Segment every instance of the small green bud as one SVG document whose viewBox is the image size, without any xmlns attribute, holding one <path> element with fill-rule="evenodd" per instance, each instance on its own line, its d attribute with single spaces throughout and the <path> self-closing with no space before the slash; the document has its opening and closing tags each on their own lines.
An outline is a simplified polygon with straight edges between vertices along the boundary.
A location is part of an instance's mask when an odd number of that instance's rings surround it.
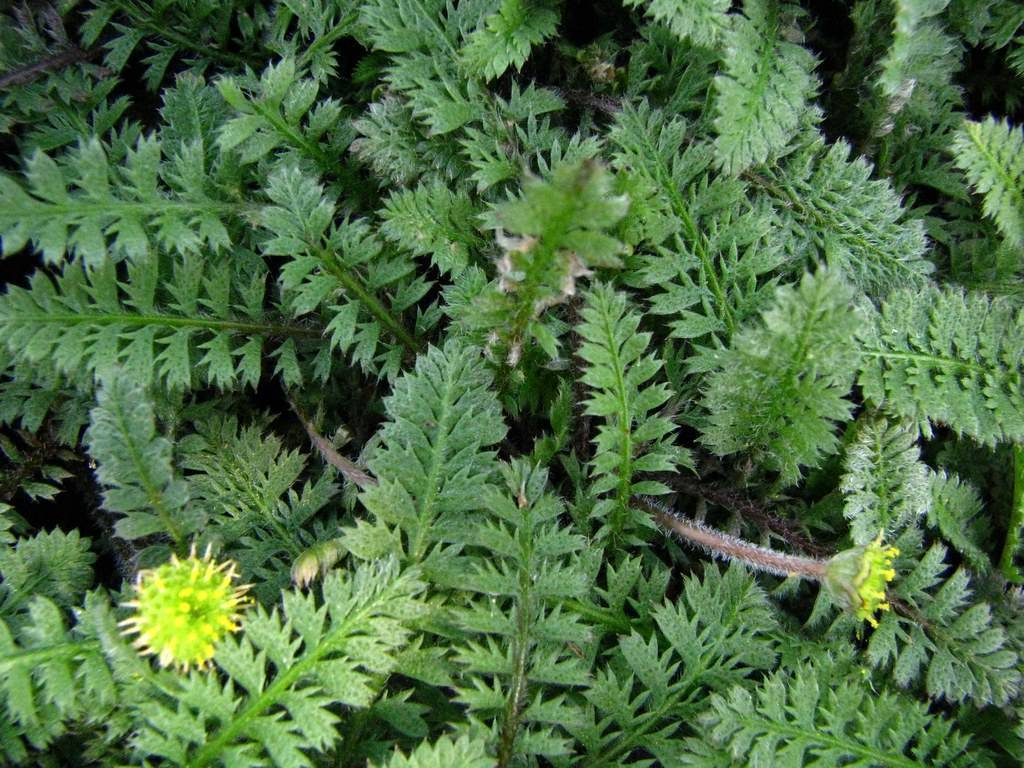
<svg viewBox="0 0 1024 768">
<path fill-rule="evenodd" d="M 324 574 L 335 565 L 344 553 L 343 545 L 337 540 L 330 540 L 313 545 L 300 554 L 293 563 L 291 571 L 292 581 L 301 588 L 307 587 L 317 577 Z"/>
</svg>

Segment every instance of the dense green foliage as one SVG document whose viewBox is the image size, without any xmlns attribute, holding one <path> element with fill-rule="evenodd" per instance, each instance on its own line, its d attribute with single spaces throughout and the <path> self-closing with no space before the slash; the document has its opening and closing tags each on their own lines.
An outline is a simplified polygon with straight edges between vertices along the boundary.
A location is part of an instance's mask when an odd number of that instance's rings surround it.
<svg viewBox="0 0 1024 768">
<path fill-rule="evenodd" d="M 1016 766 L 1024 761 L 1024 6 L 1014 0 L 600 0 L 591 4 L 550 0 L 17 0 L 0 17 L 0 249 L 8 277 L 0 302 L 0 760 L 13 765 L 516 767 L 551 766 Z M 210 663 L 185 670 L 144 654 L 125 634 L 140 573 L 180 560 L 184 569 L 232 561 L 248 589 L 238 627 L 223 617 Z M 829 555 L 891 544 L 867 623 L 806 577 Z M 697 549 L 663 535 L 658 504 L 696 521 Z M 203 643 L 185 588 L 175 627 Z"/>
</svg>

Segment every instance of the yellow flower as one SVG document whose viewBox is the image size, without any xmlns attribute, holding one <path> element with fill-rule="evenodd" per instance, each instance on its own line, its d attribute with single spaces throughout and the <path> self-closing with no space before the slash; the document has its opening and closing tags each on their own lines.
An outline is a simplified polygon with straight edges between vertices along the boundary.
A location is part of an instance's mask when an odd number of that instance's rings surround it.
<svg viewBox="0 0 1024 768">
<path fill-rule="evenodd" d="M 126 634 L 139 634 L 133 645 L 144 654 L 157 654 L 162 667 L 173 665 L 186 672 L 192 664 L 204 669 L 213 655 L 215 646 L 225 635 L 238 629 L 241 616 L 239 611 L 247 602 L 245 595 L 249 585 L 237 586 L 233 583 L 237 575 L 234 562 L 229 561 L 218 564 L 212 561 L 209 546 L 202 558 L 197 557 L 194 543 L 189 557 L 181 561 L 173 554 L 170 561 L 156 568 L 140 571 L 135 586 L 135 599 L 125 604 L 134 610 L 134 615 L 120 623 Z"/>
<path fill-rule="evenodd" d="M 826 566 L 824 583 L 835 600 L 843 607 L 854 612 L 859 619 L 866 620 L 873 627 L 878 627 L 876 612 L 891 609 L 886 597 L 886 584 L 895 578 L 896 573 L 892 566 L 893 558 L 900 553 L 896 547 L 883 547 L 881 531 L 877 538 L 869 544 L 843 551 L 829 560 Z"/>
</svg>

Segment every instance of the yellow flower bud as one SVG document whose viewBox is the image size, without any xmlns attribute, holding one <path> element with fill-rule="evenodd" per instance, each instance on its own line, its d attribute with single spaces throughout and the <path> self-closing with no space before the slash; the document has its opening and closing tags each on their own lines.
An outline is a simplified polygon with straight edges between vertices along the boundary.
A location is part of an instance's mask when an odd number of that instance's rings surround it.
<svg viewBox="0 0 1024 768">
<path fill-rule="evenodd" d="M 836 602 L 846 609 L 854 612 L 859 619 L 866 620 L 873 627 L 878 627 L 876 612 L 891 609 L 886 599 L 886 584 L 895 578 L 896 573 L 892 566 L 893 558 L 900 553 L 896 547 L 883 547 L 881 531 L 877 538 L 869 544 L 840 552 L 828 561 L 823 582 Z"/>
</svg>

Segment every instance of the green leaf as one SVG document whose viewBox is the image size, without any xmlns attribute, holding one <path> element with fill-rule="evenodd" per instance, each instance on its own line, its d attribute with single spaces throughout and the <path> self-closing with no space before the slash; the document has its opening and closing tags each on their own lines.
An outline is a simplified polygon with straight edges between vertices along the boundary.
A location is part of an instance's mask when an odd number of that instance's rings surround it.
<svg viewBox="0 0 1024 768">
<path fill-rule="evenodd" d="M 985 444 L 1024 439 L 1024 392 L 1021 381 L 1024 352 L 1024 315 L 1009 303 L 980 294 L 931 287 L 923 290 L 902 290 L 891 295 L 874 318 L 860 329 L 863 351 L 859 381 L 866 399 L 891 413 L 914 420 L 927 435 L 932 433 L 932 424 L 944 424 Z"/>
<path fill-rule="evenodd" d="M 715 46 L 726 33 L 729 27 L 729 18 L 730 0 L 690 0 L 683 2 L 679 0 L 625 0 L 624 5 L 635 7 L 646 5 L 645 15 L 666 26 L 679 38 L 692 40 L 697 45 L 708 47 Z"/>
<path fill-rule="evenodd" d="M 834 766 L 846 765 L 915 766 L 977 766 L 976 757 L 964 753 L 969 739 L 953 728 L 951 721 L 930 714 L 925 706 L 905 696 L 871 690 L 869 683 L 850 674 L 843 676 L 831 671 L 829 661 L 821 661 L 789 671 L 774 672 L 753 692 L 737 685 L 728 695 L 714 694 L 707 712 L 700 718 L 700 725 L 715 746 L 725 751 L 730 759 L 755 765 Z M 696 739 L 690 739 L 694 754 L 683 763 L 701 766 L 705 750 Z"/>
<path fill-rule="evenodd" d="M 768 0 L 745 0 L 744 15 L 731 16 L 731 25 L 723 35 L 725 50 L 723 71 L 715 78 L 716 101 L 714 126 L 718 134 L 715 143 L 715 157 L 718 165 L 726 174 L 737 175 L 754 165 L 766 163 L 779 157 L 812 113 L 808 104 L 818 85 L 812 72 L 816 63 L 813 55 L 802 46 L 786 41 L 783 36 L 794 22 L 786 17 L 793 9 Z"/>
<path fill-rule="evenodd" d="M 706 351 L 698 364 L 711 370 L 702 403 L 707 415 L 702 427 L 701 442 L 720 455 L 744 452 L 766 469 L 779 473 L 781 483 L 790 484 L 800 479 L 802 466 L 816 466 L 839 445 L 834 426 L 850 419 L 853 405 L 846 397 L 852 385 L 860 354 L 850 341 L 861 321 L 851 305 L 852 289 L 833 273 L 823 270 L 814 275 L 806 274 L 797 287 L 779 287 L 774 305 L 762 315 L 761 321 L 738 332 L 728 350 Z"/>
<path fill-rule="evenodd" d="M 871 166 L 862 158 L 850 159 L 850 146 L 839 140 L 822 153 L 823 143 L 817 142 L 806 151 L 796 154 L 778 170 L 765 168 L 763 186 L 780 218 L 780 226 L 786 233 L 787 247 L 813 261 L 824 261 L 869 295 L 881 297 L 898 288 L 923 287 L 935 267 L 926 257 L 926 241 L 922 221 L 915 219 L 907 221 L 907 215 L 889 181 L 871 179 Z"/>
<path fill-rule="evenodd" d="M 77 529 L 67 533 L 57 529 L 50 532 L 43 531 L 33 536 L 19 538 L 15 546 L 0 550 L 0 574 L 3 578 L 2 586 L 3 600 L 0 605 L 5 613 L 12 613 L 31 597 L 43 596 L 67 610 L 76 604 L 93 581 L 93 564 L 96 558 L 90 549 L 91 539 L 81 537 Z"/>
<path fill-rule="evenodd" d="M 36 596 L 29 604 L 26 622 L 20 626 L 10 626 L 0 619 L 0 699 L 4 704 L 4 719 L 9 718 L 16 731 L 12 738 L 24 738 L 37 749 L 44 749 L 76 722 L 98 722 L 108 715 L 117 700 L 113 679 L 97 643 L 71 634 L 66 627 L 61 610 L 44 596 Z M 10 750 L 12 745 L 4 743 L 4 749 Z"/>
<path fill-rule="evenodd" d="M 606 171 L 595 161 L 559 165 L 546 180 L 528 178 L 519 197 L 503 203 L 495 212 L 498 245 L 505 251 L 497 262 L 498 278 L 475 301 L 463 322 L 486 340 L 490 354 L 503 359 L 512 368 L 518 364 L 531 339 L 542 341 L 550 354 L 554 335 L 550 328 L 541 330 L 546 310 L 567 300 L 576 293 L 577 279 L 591 274 L 594 268 L 620 266 L 621 242 L 606 232 L 625 216 L 629 200 L 611 194 L 611 183 Z"/>
<path fill-rule="evenodd" d="M 900 601 L 901 611 L 884 613 L 868 642 L 867 656 L 872 666 L 890 671 L 896 683 L 904 687 L 922 684 L 930 697 L 954 703 L 972 701 L 979 707 L 988 704 L 1001 705 L 1015 697 L 1020 689 L 1021 677 L 1018 654 L 1008 641 L 1006 629 L 994 619 L 990 605 L 973 597 L 968 573 L 961 568 L 944 578 L 946 547 L 936 544 L 922 554 L 911 533 L 896 541 L 902 553 L 895 566 L 900 574 L 890 589 L 891 598 Z"/>
<path fill-rule="evenodd" d="M 590 463 L 595 480 L 591 489 L 594 494 L 614 493 L 614 498 L 599 504 L 594 513 L 607 518 L 608 532 L 616 536 L 623 535 L 628 520 L 644 526 L 647 517 L 631 508 L 632 497 L 637 493 L 652 495 L 669 493 L 668 487 L 657 481 L 641 481 L 644 473 L 675 472 L 682 466 L 693 466 L 688 452 L 674 445 L 675 423 L 661 414 L 661 409 L 672 396 L 666 384 L 651 381 L 663 366 L 657 355 L 646 354 L 651 341 L 651 334 L 638 332 L 641 316 L 628 307 L 625 295 L 606 285 L 598 284 L 585 295 L 578 332 L 583 341 L 576 353 L 587 364 L 580 380 L 589 388 L 590 397 L 584 401 L 586 414 L 602 419 L 594 441 L 595 449 Z"/>
<path fill-rule="evenodd" d="M 97 407 L 91 412 L 90 425 L 86 438 L 90 453 L 97 463 L 96 475 L 105 488 L 103 500 L 104 508 L 124 516 L 115 525 L 115 534 L 127 539 L 142 538 L 157 533 L 169 534 L 180 550 L 189 534 L 199 529 L 206 517 L 187 507 L 187 485 L 173 472 L 171 443 L 157 433 L 153 409 L 143 390 L 123 377 L 116 377 L 104 384 L 97 393 Z"/>
<path fill-rule="evenodd" d="M 455 766 L 462 768 L 493 768 L 496 764 L 493 758 L 488 756 L 483 742 L 464 734 L 457 738 L 443 736 L 431 743 L 423 742 L 407 756 L 397 750 L 387 761 L 377 764 L 382 768 L 448 768 Z"/>
<path fill-rule="evenodd" d="M 966 120 L 955 136 L 952 149 L 955 162 L 965 173 L 976 192 L 984 196 L 983 213 L 994 221 L 1008 241 L 1018 248 L 1024 248 L 1024 128 L 1014 127 L 1004 120 L 997 120 L 991 116 L 980 122 Z"/>
<path fill-rule="evenodd" d="M 529 56 L 532 49 L 554 33 L 559 20 L 559 12 L 550 3 L 540 0 L 501 0 L 498 10 L 484 18 L 482 25 L 468 35 L 461 51 L 463 63 L 469 73 L 489 81 L 501 76 L 511 67 L 519 71 Z"/>
<path fill-rule="evenodd" d="M 240 253 L 234 264 L 206 264 L 198 257 L 188 256 L 170 260 L 149 257 L 135 260 L 127 267 L 127 280 L 119 279 L 117 267 L 110 260 L 89 271 L 77 263 L 68 264 L 54 281 L 42 271 L 34 273 L 28 289 L 11 285 L 0 299 L 0 337 L 15 360 L 36 366 L 48 365 L 88 387 L 93 379 L 125 378 L 140 384 L 158 383 L 170 390 L 182 390 L 210 383 L 225 389 L 259 383 L 260 370 L 251 357 L 273 339 L 316 341 L 321 333 L 313 327 L 280 323 L 273 312 L 262 310 L 265 268 Z M 255 301 L 241 299 L 255 287 Z M 170 280 L 161 280 L 162 269 L 168 269 Z"/>
<path fill-rule="evenodd" d="M 444 274 L 456 276 L 469 264 L 471 253 L 481 245 L 474 221 L 477 210 L 467 194 L 453 191 L 439 182 L 421 184 L 413 189 L 393 193 L 386 201 L 382 215 L 384 220 L 380 230 L 385 237 L 417 256 L 428 255 L 435 266 Z"/>
<path fill-rule="evenodd" d="M 441 348 L 432 347 L 417 359 L 415 370 L 399 377 L 385 403 L 389 419 L 380 432 L 381 448 L 375 452 L 367 464 L 380 483 L 361 492 L 360 501 L 376 517 L 377 525 L 398 527 L 406 536 L 405 557 L 414 562 L 422 560 L 441 531 L 475 509 L 495 467 L 494 454 L 487 448 L 502 440 L 506 432 L 497 399 L 490 389 L 491 377 L 477 351 L 450 340 Z"/>
<path fill-rule="evenodd" d="M 162 672 L 159 686 L 134 707 L 132 746 L 141 753 L 200 768 L 244 755 L 281 768 L 304 768 L 311 765 L 309 753 L 322 753 L 337 741 L 338 711 L 367 708 L 379 692 L 380 681 L 396 665 L 395 655 L 411 638 L 407 624 L 423 617 L 427 609 L 418 597 L 424 586 L 413 573 L 400 571 L 395 560 L 364 564 L 346 573 L 332 572 L 323 580 L 323 602 L 293 590 L 282 595 L 283 611 L 267 613 L 261 606 L 246 616 L 244 632 L 237 638 L 228 637 L 218 645 L 214 659 L 226 680 L 205 673 L 184 677 Z M 106 639 L 107 653 L 119 653 L 117 636 Z"/>
<path fill-rule="evenodd" d="M 189 152 L 194 152 L 196 145 L 188 145 L 169 164 L 162 159 L 159 139 L 140 138 L 134 150 L 128 150 L 123 167 L 111 166 L 105 146 L 97 139 L 83 140 L 62 167 L 38 150 L 26 166 L 27 191 L 10 176 L 0 173 L 0 233 L 4 241 L 4 256 L 16 253 L 24 242 L 30 239 L 48 262 L 58 263 L 77 254 L 89 266 L 100 265 L 109 258 L 145 258 L 156 244 L 183 254 L 198 254 L 204 247 L 216 251 L 229 247 L 232 240 L 224 223 L 248 211 L 248 204 L 218 199 L 209 186 L 202 160 L 189 162 Z"/>
<path fill-rule="evenodd" d="M 866 545 L 881 532 L 888 541 L 905 526 L 915 524 L 920 517 L 930 512 L 932 496 L 927 467 L 920 460 L 917 442 L 917 430 L 910 425 L 890 422 L 882 417 L 863 418 L 854 427 L 854 440 L 847 449 L 844 461 L 844 472 L 838 488 L 844 493 L 844 514 L 851 522 L 851 536 L 856 545 Z"/>
</svg>

